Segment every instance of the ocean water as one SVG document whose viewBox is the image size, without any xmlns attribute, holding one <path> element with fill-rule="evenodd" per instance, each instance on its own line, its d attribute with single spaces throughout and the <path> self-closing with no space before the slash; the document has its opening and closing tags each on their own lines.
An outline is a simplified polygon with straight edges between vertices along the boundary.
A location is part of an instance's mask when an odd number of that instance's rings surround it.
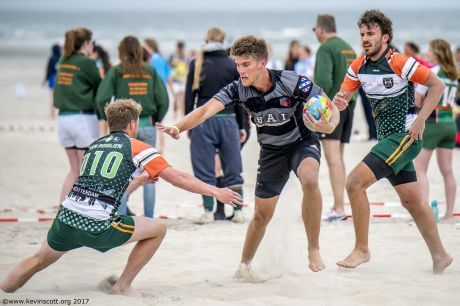
<svg viewBox="0 0 460 306">
<path fill-rule="evenodd" d="M 283 60 L 286 55 L 289 41 L 295 39 L 309 45 L 315 50 L 319 45 L 312 30 L 318 13 L 332 13 L 336 18 L 338 34 L 359 51 L 359 36 L 357 21 L 364 9 L 345 9 L 325 11 L 287 9 L 279 11 L 239 11 L 235 10 L 225 11 L 146 10 L 136 9 L 120 11 L 110 9 L 106 11 L 83 8 L 77 11 L 53 10 L 0 10 L 0 46 L 14 48 L 23 46 L 45 48 L 56 42 L 63 42 L 64 32 L 70 28 L 80 26 L 88 27 L 93 31 L 95 40 L 115 55 L 118 41 L 126 35 L 134 35 L 140 38 L 151 37 L 157 39 L 164 54 L 172 52 L 177 40 L 184 40 L 189 48 L 198 49 L 208 28 L 216 26 L 226 31 L 228 44 L 241 35 L 252 34 L 264 37 L 272 45 L 275 55 Z M 421 9 L 407 10 L 387 10 L 383 11 L 393 20 L 394 30 L 394 44 L 398 47 L 402 47 L 405 41 L 415 41 L 426 51 L 428 40 L 435 38 L 445 38 L 454 46 L 460 45 L 460 11 L 443 8 L 438 8 L 434 10 Z"/>
</svg>

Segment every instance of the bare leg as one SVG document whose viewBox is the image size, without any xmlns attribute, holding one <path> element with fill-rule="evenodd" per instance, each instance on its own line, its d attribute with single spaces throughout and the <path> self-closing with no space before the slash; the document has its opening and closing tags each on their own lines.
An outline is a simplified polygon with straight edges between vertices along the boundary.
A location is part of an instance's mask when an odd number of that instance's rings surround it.
<svg viewBox="0 0 460 306">
<path fill-rule="evenodd" d="M 348 268 L 354 268 L 361 264 L 370 260 L 370 254 L 368 246 L 368 237 L 370 212 L 369 203 L 366 192 L 366 189 L 376 181 L 375 175 L 373 173 L 365 163 L 360 162 L 352 171 L 347 178 L 346 183 L 346 187 L 352 210 L 354 230 L 355 230 L 355 245 L 353 250 L 344 260 L 337 262 L 337 266 Z"/>
<path fill-rule="evenodd" d="M 432 150 L 423 149 L 414 161 L 415 166 L 416 170 L 417 178 L 420 187 L 422 200 L 427 203 L 429 203 L 429 181 L 427 175 L 427 171 L 430 160 L 433 152 Z"/>
<path fill-rule="evenodd" d="M 428 247 L 432 257 L 433 263 L 433 273 L 438 274 L 442 274 L 445 268 L 450 265 L 453 259 L 445 250 L 442 244 L 437 227 L 434 221 L 434 217 L 430 208 L 427 203 L 422 201 L 419 189 L 417 182 L 398 185 L 394 187 L 400 198 L 402 204 L 409 212 L 413 218 Z"/>
<path fill-rule="evenodd" d="M 166 226 L 153 219 L 139 216 L 140 217 L 134 217 L 135 221 L 135 230 L 132 236 L 127 243 L 138 241 L 131 252 L 126 265 L 119 279 L 115 283 L 111 289 L 111 294 L 118 294 L 130 296 L 138 296 L 137 292 L 131 288 L 132 282 L 137 275 L 144 266 L 151 258 L 159 247 L 166 233 Z"/>
<path fill-rule="evenodd" d="M 84 150 L 74 149 L 65 149 L 69 161 L 70 169 L 64 181 L 61 191 L 60 198 L 61 203 L 70 191 L 72 187 L 79 175 L 80 170 L 84 153 Z"/>
<path fill-rule="evenodd" d="M 437 155 L 437 159 L 438 165 L 444 180 L 445 191 L 446 197 L 446 211 L 444 219 L 452 218 L 454 210 L 456 194 L 456 181 L 453 172 L 452 166 L 453 150 L 449 149 L 438 148 L 436 151 Z"/>
<path fill-rule="evenodd" d="M 14 292 L 20 288 L 34 275 L 38 272 L 44 269 L 50 265 L 58 260 L 66 252 L 59 252 L 51 249 L 48 244 L 46 240 L 37 253 L 19 263 L 7 276 L 0 285 L 0 288 L 5 292 L 11 293 Z"/>
<path fill-rule="evenodd" d="M 343 144 L 341 144 L 339 140 L 322 140 L 321 142 L 324 150 L 325 156 L 328 166 L 330 180 L 334 198 L 334 210 L 339 214 L 344 214 L 344 201 L 345 179 L 345 165 L 343 159 Z"/>
<path fill-rule="evenodd" d="M 309 267 L 313 272 L 317 272 L 323 270 L 325 266 L 321 258 L 319 250 L 319 239 L 322 205 L 322 199 L 318 184 L 319 163 L 314 158 L 307 158 L 302 161 L 297 170 L 297 174 L 303 189 L 302 212 L 302 217 L 308 241 L 308 251 Z"/>
<path fill-rule="evenodd" d="M 258 247 L 264 235 L 266 228 L 272 217 L 277 203 L 280 196 L 276 196 L 276 197 L 265 199 L 257 197 L 255 199 L 255 210 L 254 215 L 248 227 L 245 241 L 242 254 L 241 263 L 249 265 L 254 257 Z"/>
</svg>

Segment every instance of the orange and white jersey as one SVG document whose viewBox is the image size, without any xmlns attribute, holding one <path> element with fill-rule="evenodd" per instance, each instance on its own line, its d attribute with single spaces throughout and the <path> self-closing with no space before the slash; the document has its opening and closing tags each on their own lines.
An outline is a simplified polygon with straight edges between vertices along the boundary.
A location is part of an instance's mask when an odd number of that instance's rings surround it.
<svg viewBox="0 0 460 306">
<path fill-rule="evenodd" d="M 406 56 L 397 52 L 393 48 L 389 48 L 377 61 L 373 61 L 364 55 L 359 56 L 350 66 L 341 86 L 341 90 L 347 92 L 352 92 L 356 90 L 361 86 L 369 100 L 376 116 L 375 118 L 377 127 L 378 138 L 382 139 L 392 133 L 397 132 L 404 133 L 409 129 L 416 117 L 414 93 L 414 83 L 424 84 L 427 80 L 430 74 L 430 70 L 417 62 L 414 58 Z"/>
<path fill-rule="evenodd" d="M 132 154 L 133 162 L 137 170 L 136 170 L 132 176 L 132 178 L 146 170 L 149 176 L 153 178 L 157 177 L 160 172 L 166 168 L 170 166 L 168 163 L 155 148 L 141 141 L 134 138 L 130 138 L 132 150 Z"/>
</svg>

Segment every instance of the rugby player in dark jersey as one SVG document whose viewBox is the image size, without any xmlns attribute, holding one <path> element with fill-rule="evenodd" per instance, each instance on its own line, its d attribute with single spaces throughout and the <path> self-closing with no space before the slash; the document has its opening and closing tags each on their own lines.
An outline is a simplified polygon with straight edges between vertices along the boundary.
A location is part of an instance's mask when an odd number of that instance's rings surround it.
<svg viewBox="0 0 460 306">
<path fill-rule="evenodd" d="M 261 147 L 255 194 L 255 213 L 248 227 L 246 239 L 243 250 L 240 268 L 236 276 L 250 272 L 250 264 L 263 237 L 266 227 L 273 215 L 280 194 L 292 170 L 300 180 L 303 190 L 302 215 L 308 240 L 309 266 L 312 271 L 321 271 L 325 267 L 319 252 L 319 235 L 321 218 L 322 200 L 318 184 L 318 176 L 321 152 L 318 137 L 315 132 L 332 133 L 339 121 L 339 111 L 333 106 L 331 121 L 323 119 L 315 120 L 310 114 L 303 116 L 303 104 L 311 97 L 319 94 L 324 95 L 323 91 L 310 80 L 291 71 L 274 71 L 266 68 L 268 53 L 265 41 L 253 36 L 246 36 L 236 40 L 231 49 L 231 54 L 236 64 L 240 79 L 227 85 L 204 105 L 196 109 L 173 126 L 165 126 L 158 124 L 160 130 L 178 140 L 180 133 L 195 127 L 231 103 L 238 103 L 251 113 L 252 121 L 256 125 L 258 140 Z"/>
<path fill-rule="evenodd" d="M 113 294 L 132 296 L 140 295 L 131 286 L 133 280 L 158 249 L 166 233 L 166 226 L 155 219 L 143 216 L 125 216 L 117 214 L 121 198 L 132 178 L 139 179 L 143 184 L 154 182 L 157 178 L 161 178 L 179 188 L 192 192 L 215 197 L 222 202 L 233 206 L 241 205 L 242 199 L 239 194 L 228 188 L 220 188 L 204 183 L 191 175 L 173 168 L 153 147 L 134 138 L 138 131 L 141 106 L 133 100 L 118 100 L 108 105 L 105 110 L 111 134 L 94 141 L 85 152 L 80 174 L 71 191 L 62 203 L 45 241 L 37 252 L 17 265 L 6 277 L 0 285 L 0 289 L 6 292 L 14 292 L 25 284 L 32 276 L 55 262 L 67 252 L 84 246 L 103 252 L 131 242 L 137 242 L 132 250 L 125 268 L 119 278 L 111 277 L 103 282 L 103 289 Z M 87 273 L 92 269 L 88 265 Z"/>
</svg>

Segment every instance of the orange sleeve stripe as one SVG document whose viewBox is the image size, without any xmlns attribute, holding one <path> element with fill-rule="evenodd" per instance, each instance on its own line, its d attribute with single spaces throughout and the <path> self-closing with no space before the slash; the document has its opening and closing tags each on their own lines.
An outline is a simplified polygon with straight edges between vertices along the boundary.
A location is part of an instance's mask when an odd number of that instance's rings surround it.
<svg viewBox="0 0 460 306">
<path fill-rule="evenodd" d="M 421 64 L 418 64 L 418 66 L 413 74 L 410 78 L 410 81 L 412 81 L 419 84 L 425 84 L 429 77 L 431 72 L 428 68 Z"/>
<path fill-rule="evenodd" d="M 399 76 L 404 79 L 404 77 L 402 77 L 402 71 L 405 64 L 408 59 L 409 58 L 404 55 L 397 53 L 396 55 L 395 53 L 389 62 L 390 68 Z"/>
<path fill-rule="evenodd" d="M 397 53 L 393 55 L 393 56 L 389 64 L 393 71 L 399 76 L 403 79 L 411 81 L 416 83 L 423 84 L 426 82 L 430 74 L 430 69 L 424 66 L 417 62 L 414 58 L 406 56 L 402 54 Z"/>
<path fill-rule="evenodd" d="M 148 172 L 150 177 L 156 177 L 161 171 L 170 166 L 166 160 L 161 156 L 159 156 L 153 159 L 144 166 L 144 169 Z"/>
<path fill-rule="evenodd" d="M 353 61 L 348 69 L 347 73 L 344 78 L 344 80 L 341 86 L 341 91 L 353 92 L 354 91 L 358 89 L 360 85 L 360 81 L 358 79 L 358 73 L 361 66 L 363 65 L 365 58 L 364 54 L 357 58 Z"/>
<path fill-rule="evenodd" d="M 169 164 L 161 155 L 157 154 L 155 157 L 145 164 L 144 164 L 143 168 L 148 172 L 150 177 L 156 177 L 161 171 L 170 166 Z M 133 158 L 143 151 L 150 149 L 153 147 L 137 139 L 131 138 L 132 150 L 132 156 Z"/>
<path fill-rule="evenodd" d="M 134 157 L 144 150 L 152 148 L 151 146 L 145 143 L 134 138 L 131 138 L 132 152 L 132 157 Z"/>
</svg>

